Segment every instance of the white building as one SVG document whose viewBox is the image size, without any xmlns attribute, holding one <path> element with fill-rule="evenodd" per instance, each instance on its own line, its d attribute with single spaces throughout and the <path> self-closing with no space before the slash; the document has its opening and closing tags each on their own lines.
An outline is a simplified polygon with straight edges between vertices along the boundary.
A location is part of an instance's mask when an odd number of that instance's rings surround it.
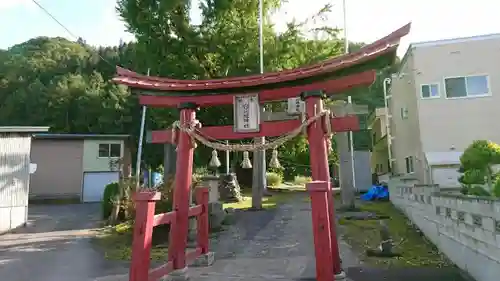
<svg viewBox="0 0 500 281">
<path fill-rule="evenodd" d="M 0 233 L 5 232 L 27 224 L 30 169 L 30 164 L 31 138 L 33 133 L 44 132 L 48 131 L 49 127 L 0 127 Z"/>
</svg>

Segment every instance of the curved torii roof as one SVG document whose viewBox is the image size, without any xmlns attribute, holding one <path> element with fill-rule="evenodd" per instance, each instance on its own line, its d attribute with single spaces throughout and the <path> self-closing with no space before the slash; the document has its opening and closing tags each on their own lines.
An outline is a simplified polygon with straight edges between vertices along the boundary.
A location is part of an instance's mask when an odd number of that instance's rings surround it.
<svg viewBox="0 0 500 281">
<path fill-rule="evenodd" d="M 342 73 L 353 72 L 348 70 L 352 68 L 369 64 L 380 57 L 388 55 L 394 58 L 401 38 L 409 33 L 411 26 L 411 22 L 383 38 L 363 47 L 358 51 L 348 54 L 335 57 L 315 64 L 294 69 L 255 75 L 217 79 L 203 80 L 183 80 L 142 75 L 127 69 L 117 67 L 117 76 L 112 79 L 116 83 L 126 85 L 133 88 L 156 91 L 195 92 L 205 91 L 218 92 L 226 92 L 232 89 L 255 88 L 275 88 L 279 84 L 309 79 L 317 77 L 330 76 L 338 76 Z"/>
</svg>

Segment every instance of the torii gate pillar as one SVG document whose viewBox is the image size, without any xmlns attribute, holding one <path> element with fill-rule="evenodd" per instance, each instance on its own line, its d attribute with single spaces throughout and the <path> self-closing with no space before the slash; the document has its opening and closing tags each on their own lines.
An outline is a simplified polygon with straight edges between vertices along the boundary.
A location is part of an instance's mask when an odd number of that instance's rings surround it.
<svg viewBox="0 0 500 281">
<path fill-rule="evenodd" d="M 175 223 L 173 223 L 170 233 L 170 242 L 168 254 L 169 260 L 173 260 L 173 269 L 182 269 L 186 267 L 186 257 L 185 250 L 187 246 L 189 215 L 188 215 L 190 206 L 189 203 L 190 189 L 192 182 L 192 173 L 194 146 L 190 136 L 186 132 L 180 131 L 178 137 L 177 155 L 176 164 L 177 167 L 175 175 L 175 188 L 173 194 L 173 208 L 176 212 Z M 180 113 L 180 123 L 183 127 L 195 121 L 196 115 L 197 105 L 189 102 L 187 103 L 181 103 L 179 107 Z"/>
<path fill-rule="evenodd" d="M 310 152 L 310 164 L 313 181 L 324 181 L 331 182 L 328 161 L 327 137 L 324 130 L 323 118 L 316 121 L 307 128 L 307 134 Z M 327 193 L 328 199 L 328 209 L 330 221 L 330 241 L 324 241 L 329 244 L 324 246 L 330 247 L 333 259 L 333 266 L 334 274 L 341 274 L 342 272 L 339 249 L 337 240 L 336 229 L 334 203 L 332 188 L 331 183 Z M 322 91 L 303 92 L 300 97 L 305 101 L 307 118 L 310 118 L 323 111 L 323 95 Z"/>
</svg>

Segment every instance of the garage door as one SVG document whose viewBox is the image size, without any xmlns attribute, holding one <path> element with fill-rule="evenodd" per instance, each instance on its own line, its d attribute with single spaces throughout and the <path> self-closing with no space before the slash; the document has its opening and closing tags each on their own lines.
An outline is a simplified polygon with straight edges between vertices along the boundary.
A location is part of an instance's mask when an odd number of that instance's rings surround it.
<svg viewBox="0 0 500 281">
<path fill-rule="evenodd" d="M 438 184 L 442 187 L 446 188 L 447 187 L 460 187 L 460 183 L 458 181 L 458 176 L 459 178 L 460 174 L 458 171 L 458 167 L 436 167 L 432 169 L 432 175 L 434 184 Z"/>
<path fill-rule="evenodd" d="M 119 179 L 119 172 L 89 172 L 84 174 L 83 195 L 82 202 L 98 202 L 102 201 L 103 193 L 106 185 L 110 183 L 117 182 Z"/>
</svg>

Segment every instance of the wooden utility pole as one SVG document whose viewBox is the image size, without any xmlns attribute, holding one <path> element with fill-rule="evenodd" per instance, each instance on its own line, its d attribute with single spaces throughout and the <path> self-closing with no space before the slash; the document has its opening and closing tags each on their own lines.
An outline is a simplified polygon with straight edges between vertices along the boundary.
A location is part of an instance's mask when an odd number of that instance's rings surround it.
<svg viewBox="0 0 500 281">
<path fill-rule="evenodd" d="M 253 152 L 253 169 L 252 192 L 252 207 L 258 209 L 262 209 L 262 196 L 265 194 L 267 186 L 266 171 L 266 157 L 265 150 L 261 150 Z M 264 74 L 264 38 L 263 31 L 264 13 L 263 0 L 259 0 L 259 12 L 258 16 L 259 24 L 259 56 L 260 74 Z M 265 144 L 265 137 L 259 137 L 254 139 L 255 144 Z M 261 105 L 261 112 L 264 111 L 264 105 Z"/>
<path fill-rule="evenodd" d="M 252 193 L 252 209 L 262 209 L 262 199 L 264 195 L 268 195 L 267 192 L 267 188 L 260 183 L 265 182 L 265 170 L 263 173 L 264 180 L 261 178 L 258 179 L 258 183 L 253 182 Z M 281 121 L 298 119 L 298 116 L 291 115 L 286 112 L 275 112 L 265 111 L 262 107 L 260 115 L 261 122 L 276 121 Z M 259 161 L 254 161 L 254 181 L 256 180 L 255 174 L 260 173 L 262 169 L 262 165 L 266 166 L 266 162 L 265 156 L 263 159 L 259 159 Z M 256 138 L 257 141 L 260 138 Z"/>
<path fill-rule="evenodd" d="M 351 156 L 349 141 L 348 132 L 339 132 L 341 133 L 336 133 L 335 138 L 337 145 L 337 149 L 339 156 L 339 170 L 341 192 L 342 206 L 343 209 L 355 209 L 355 196 L 354 177 L 355 173 L 353 172 L 354 166 L 352 162 L 353 160 Z M 344 101 L 341 101 L 330 107 L 336 117 L 343 117 L 347 115 L 358 114 L 366 114 L 368 111 L 368 107 L 363 105 L 348 104 Z"/>
<path fill-rule="evenodd" d="M 176 150 L 175 152 L 176 146 L 173 144 L 168 143 L 164 145 L 164 174 L 163 179 L 164 183 L 167 183 L 170 179 L 175 177 L 176 167 Z"/>
</svg>

